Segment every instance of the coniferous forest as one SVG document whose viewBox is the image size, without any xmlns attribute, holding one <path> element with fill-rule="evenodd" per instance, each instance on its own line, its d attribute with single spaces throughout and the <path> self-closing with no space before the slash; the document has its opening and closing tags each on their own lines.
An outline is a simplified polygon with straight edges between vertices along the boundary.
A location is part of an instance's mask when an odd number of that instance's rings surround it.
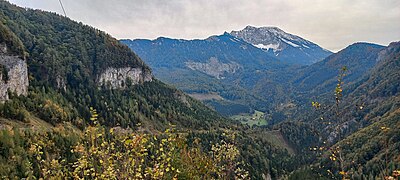
<svg viewBox="0 0 400 180">
<path fill-rule="evenodd" d="M 18 7 L 6 1 L 0 1 L 0 146 L 0 175 L 2 179 L 400 179 L 400 42 L 394 42 L 387 46 L 365 43 L 355 43 L 336 53 L 326 52 L 322 53 L 325 57 L 318 62 L 304 65 L 281 63 L 285 60 L 264 53 L 244 40 L 237 40 L 228 33 L 208 39 L 204 42 L 179 42 L 210 49 L 228 44 L 229 48 L 219 57 L 221 63 L 226 63 L 222 57 L 257 59 L 258 64 L 238 65 L 237 74 L 219 79 L 215 79 L 200 68 L 208 66 L 192 63 L 191 70 L 200 70 L 194 73 L 184 69 L 178 60 L 182 56 L 178 50 L 168 48 L 179 46 L 171 42 L 163 42 L 163 48 L 151 50 L 150 45 L 130 44 L 128 40 L 119 41 L 103 31 L 55 13 Z M 196 98 L 195 94 L 217 93 L 224 100 Z M 229 43 L 242 43 L 237 47 L 251 46 L 243 56 L 242 51 L 225 52 L 237 46 Z M 165 74 L 163 63 L 173 70 L 169 74 Z M 264 69 L 245 72 L 246 68 L 260 68 Z M 230 64 L 247 62 L 241 59 Z M 196 52 L 186 53 L 190 56 L 196 56 Z M 165 62 L 154 62 L 161 59 Z"/>
</svg>

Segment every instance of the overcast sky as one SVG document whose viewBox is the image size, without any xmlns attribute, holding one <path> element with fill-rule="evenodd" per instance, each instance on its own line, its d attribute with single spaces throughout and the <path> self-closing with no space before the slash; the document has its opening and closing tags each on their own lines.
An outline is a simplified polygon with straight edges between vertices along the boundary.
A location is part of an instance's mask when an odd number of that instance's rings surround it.
<svg viewBox="0 0 400 180">
<path fill-rule="evenodd" d="M 355 42 L 369 42 L 387 45 L 391 42 L 400 40 L 400 0 L 62 0 L 67 16 L 74 20 L 89 24 L 110 34 L 119 39 L 124 38 L 132 39 L 139 38 L 154 39 L 160 36 L 185 39 L 205 38 L 211 35 L 221 34 L 226 31 L 243 29 L 246 25 L 261 26 L 276 26 L 287 32 L 297 35 L 314 42 L 329 50 L 337 51 Z M 56 12 L 62 15 L 62 10 L 58 0 L 11 0 L 9 1 L 20 6 Z"/>
</svg>

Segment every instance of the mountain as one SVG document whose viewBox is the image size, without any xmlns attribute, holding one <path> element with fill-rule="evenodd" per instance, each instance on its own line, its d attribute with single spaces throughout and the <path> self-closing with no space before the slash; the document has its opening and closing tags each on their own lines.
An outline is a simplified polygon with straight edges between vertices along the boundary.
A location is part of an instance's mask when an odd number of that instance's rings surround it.
<svg viewBox="0 0 400 180">
<path fill-rule="evenodd" d="M 149 66 L 134 52 L 114 38 L 102 31 L 53 13 L 17 7 L 5 1 L 0 2 L 0 176 L 7 179 L 128 179 L 133 177 L 140 179 L 267 179 L 383 179 L 399 171 L 399 119 L 400 89 L 399 82 L 400 42 L 392 43 L 387 47 L 366 43 L 356 43 L 312 65 L 300 66 L 284 62 L 245 41 L 226 33 L 203 40 L 190 41 L 161 38 L 153 41 L 145 40 L 139 42 L 148 46 L 136 46 L 146 58 L 152 59 L 153 65 Z M 153 76 L 151 66 L 160 67 L 157 72 L 183 86 L 194 97 L 201 99 L 220 110 L 239 112 L 247 107 L 252 116 L 239 115 L 235 117 L 244 124 L 238 123 L 224 117 L 183 92 L 159 80 Z M 338 70 L 344 66 L 348 67 L 341 88 L 337 88 Z M 335 98 L 334 92 L 342 92 L 339 100 Z M 312 106 L 311 101 L 321 102 L 320 106 Z"/>
<path fill-rule="evenodd" d="M 332 146 L 334 148 L 341 148 L 343 161 L 342 163 L 344 170 L 351 179 L 369 178 L 376 179 L 387 176 L 391 176 L 394 171 L 400 167 L 399 154 L 400 145 L 399 141 L 400 113 L 400 88 L 399 84 L 400 58 L 400 42 L 393 42 L 387 47 L 381 49 L 378 54 L 376 65 L 367 72 L 364 78 L 357 81 L 356 86 L 350 86 L 348 90 L 348 94 L 343 98 L 341 108 L 341 117 L 331 118 L 332 124 L 324 128 L 332 137 L 335 133 L 334 127 L 340 127 L 340 131 L 336 133 L 340 133 L 342 138 L 338 138 L 337 143 Z M 332 167 L 327 156 L 323 156 L 319 164 L 324 167 L 322 171 Z M 315 122 L 322 120 L 316 120 Z"/>
<path fill-rule="evenodd" d="M 54 13 L 18 7 L 5 1 L 0 1 L 0 92 L 1 96 L 0 109 L 0 176 L 5 178 L 28 179 L 63 179 L 67 178 L 96 179 L 126 179 L 134 177 L 148 179 L 171 179 L 175 177 L 179 179 L 213 179 L 236 176 L 239 171 L 246 177 L 257 179 L 264 177 L 278 178 L 288 171 L 302 165 L 303 161 L 289 162 L 294 150 L 283 140 L 281 132 L 262 129 L 252 129 L 227 119 L 191 97 L 154 77 L 149 67 L 129 48 L 104 32 Z M 263 58 L 269 58 L 259 49 L 252 47 L 256 52 L 253 56 L 261 58 L 255 62 L 258 66 L 280 67 L 282 65 L 271 59 L 271 63 Z M 216 76 L 208 75 L 203 65 L 187 64 L 193 68 L 205 70 L 195 72 L 216 80 L 228 79 L 228 75 L 236 72 L 225 72 Z M 212 37 L 217 41 L 232 42 L 234 37 L 226 34 L 220 37 Z M 233 64 L 240 61 L 227 60 L 217 55 L 218 63 L 211 59 L 212 63 Z M 222 65 L 222 69 L 233 67 Z M 207 64 L 209 59 L 205 59 L 202 63 Z M 229 169 L 224 167 L 229 163 Z"/>
<path fill-rule="evenodd" d="M 206 39 L 184 40 L 161 37 L 154 40 L 138 39 L 130 40 L 126 39 L 120 40 L 138 54 L 153 70 L 156 77 L 177 87 L 193 97 L 206 103 L 220 113 L 229 116 L 245 113 L 252 113 L 256 110 L 265 112 L 274 108 L 276 104 L 287 101 L 293 89 L 288 83 L 297 76 L 299 66 L 319 61 L 331 54 L 314 43 L 284 32 L 277 28 L 257 28 L 249 26 L 241 31 L 234 31 L 220 35 L 212 36 Z M 266 46 L 272 46 L 269 50 L 259 48 L 262 43 Z M 276 49 L 271 44 L 277 44 Z"/>
<path fill-rule="evenodd" d="M 399 54 L 398 50 L 400 49 L 399 43 L 391 43 L 388 47 L 384 47 L 374 44 L 360 43 L 356 43 L 336 54 L 346 57 L 354 57 L 349 59 L 343 58 L 346 62 L 341 65 L 350 65 L 355 62 L 358 66 L 353 65 L 347 67 L 353 67 L 346 71 L 343 80 L 343 98 L 341 101 L 341 108 L 343 108 L 343 112 L 341 115 L 342 120 L 335 118 L 338 123 L 347 124 L 351 124 L 346 128 L 351 132 L 373 122 L 372 118 L 382 115 L 396 109 L 396 104 L 392 104 L 398 96 L 399 88 L 397 81 L 398 58 Z M 333 103 L 334 98 L 332 95 L 333 88 L 329 92 L 328 87 L 336 87 L 337 81 L 337 77 L 330 80 L 325 80 L 325 83 L 320 83 L 325 86 L 326 90 L 322 90 L 321 86 L 317 86 L 312 94 L 320 94 L 317 98 L 324 100 L 324 104 Z M 339 59 L 331 58 L 328 62 L 335 62 Z M 350 56 L 344 56 L 349 53 L 353 54 Z M 328 72 L 326 68 L 320 70 Z M 330 97 L 331 101 L 326 101 Z M 363 108 L 356 109 L 361 106 Z"/>
<path fill-rule="evenodd" d="M 12 100 L 5 102 L 1 113 L 4 117 L 29 121 L 30 117 L 37 117 L 53 125 L 63 122 L 70 122 L 79 127 L 85 126 L 85 119 L 90 119 L 90 108 L 96 108 L 99 113 L 99 122 L 109 126 L 117 126 L 134 128 L 141 123 L 143 128 L 150 131 L 164 128 L 170 123 L 183 127 L 193 128 L 201 126 L 207 129 L 211 121 L 220 122 L 226 121 L 220 115 L 179 91 L 165 84 L 154 78 L 150 69 L 138 56 L 127 47 L 111 36 L 95 28 L 68 19 L 53 13 L 23 9 L 2 1 L 0 1 L 0 10 L 2 42 L 0 47 L 14 53 L 2 54 L 0 63 L 6 68 L 4 74 L 10 79 L 0 82 L 3 99 L 7 99 L 8 90 L 17 91 L 16 95 L 10 94 Z"/>
<path fill-rule="evenodd" d="M 186 68 L 198 71 L 218 79 L 224 79 L 228 75 L 232 76 L 237 72 L 244 69 L 269 68 L 267 69 L 283 66 L 281 62 L 275 58 L 270 56 L 263 51 L 240 39 L 233 36 L 228 33 L 216 36 L 212 36 L 203 40 L 189 40 L 173 39 L 161 37 L 154 40 L 137 39 L 135 40 L 120 40 L 125 44 L 139 54 L 151 67 L 158 68 L 169 68 L 173 67 Z"/>
<path fill-rule="evenodd" d="M 307 65 L 320 61 L 331 54 L 333 53 L 328 50 L 324 49 L 314 43 L 304 39 L 298 36 L 287 33 L 280 29 L 276 27 L 259 27 L 247 26 L 242 30 L 236 31 L 232 31 L 230 34 L 247 42 L 265 51 L 272 56 L 273 56 L 284 62 L 296 64 Z"/>
<path fill-rule="evenodd" d="M 344 66 L 346 66 L 348 70 L 346 73 L 347 74 L 344 80 L 349 86 L 349 83 L 355 82 L 376 65 L 379 60 L 378 56 L 380 51 L 382 51 L 385 47 L 380 45 L 368 43 L 355 43 L 342 50 L 329 56 L 322 61 L 316 63 L 304 68 L 299 71 L 299 73 L 294 80 L 293 83 L 301 92 L 308 91 L 319 91 L 319 94 L 327 92 L 329 88 L 334 87 L 336 83 L 338 74 L 340 69 Z"/>
<path fill-rule="evenodd" d="M 288 84 L 293 93 L 289 99 L 289 102 L 283 102 L 284 104 L 291 103 L 295 104 L 297 107 L 296 113 L 288 113 L 287 111 L 293 112 L 293 109 L 282 109 L 277 111 L 287 115 L 287 118 L 295 118 L 300 120 L 302 118 L 296 118 L 306 116 L 310 113 L 301 114 L 312 109 L 309 105 L 312 101 L 322 101 L 326 104 L 331 104 L 333 99 L 332 93 L 337 84 L 338 78 L 342 68 L 346 67 L 345 75 L 343 79 L 345 92 L 346 95 L 354 91 L 354 88 L 359 86 L 361 81 L 364 80 L 377 65 L 382 57 L 380 53 L 384 51 L 386 47 L 380 45 L 368 43 L 355 43 L 350 45 L 342 50 L 329 56 L 320 62 L 307 66 L 296 69 L 295 74 Z M 307 118 L 313 119 L 311 116 Z"/>
<path fill-rule="evenodd" d="M 377 61 L 378 52 L 382 50 L 383 46 L 365 43 L 356 43 L 311 65 L 301 67 L 297 65 L 285 63 L 284 59 L 280 61 L 258 48 L 240 38 L 225 33 L 219 36 L 213 36 L 204 40 L 178 40 L 167 38 L 159 38 L 155 40 L 122 40 L 152 67 L 156 77 L 173 85 L 208 104 L 222 114 L 230 116 L 245 113 L 253 113 L 252 109 L 264 112 L 274 112 L 267 118 L 271 123 L 279 121 L 291 116 L 286 112 L 282 114 L 277 112 L 288 110 L 285 106 L 298 106 L 309 101 L 309 97 L 314 97 L 329 92 L 332 86 L 334 86 L 339 69 L 344 66 L 349 67 L 348 76 L 345 77 L 345 81 L 354 82 L 364 75 L 366 71 L 374 66 Z M 297 43 L 312 43 L 293 35 L 287 34 L 276 28 L 261 28 L 245 27 L 250 32 L 271 31 L 279 35 L 268 36 L 270 39 L 285 43 L 280 38 L 292 39 Z"/>
<path fill-rule="evenodd" d="M 228 33 L 216 36 L 212 36 L 203 40 L 180 40 L 161 37 L 154 40 L 137 39 L 135 40 L 121 40 L 121 42 L 127 45 L 141 57 L 144 61 L 150 65 L 154 72 L 155 76 L 165 82 L 170 83 L 193 96 L 207 102 L 220 112 L 226 115 L 237 114 L 237 108 L 241 112 L 247 112 L 251 111 L 251 107 L 259 107 L 266 106 L 266 102 L 256 95 L 249 93 L 246 89 L 255 84 L 259 76 L 265 72 L 281 70 L 290 66 L 269 55 L 262 50 L 240 39 L 233 36 Z"/>
</svg>

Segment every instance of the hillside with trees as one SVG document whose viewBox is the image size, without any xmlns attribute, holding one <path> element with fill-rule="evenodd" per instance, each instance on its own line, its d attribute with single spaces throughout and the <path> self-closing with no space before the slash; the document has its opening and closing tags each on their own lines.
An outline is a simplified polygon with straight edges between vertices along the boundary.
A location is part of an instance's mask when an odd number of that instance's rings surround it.
<svg viewBox="0 0 400 180">
<path fill-rule="evenodd" d="M 278 177 L 289 170 L 285 166 L 293 155 L 288 152 L 287 146 L 278 146 L 269 138 L 252 136 L 256 132 L 224 117 L 180 91 L 155 79 L 149 81 L 134 83 L 128 79 L 122 88 L 114 88 L 106 84 L 99 85 L 98 78 L 106 69 L 132 67 L 151 74 L 150 68 L 132 51 L 104 32 L 53 13 L 21 8 L 4 1 L 0 1 L 0 16 L 2 24 L 7 30 L 3 37 L 19 38 L 14 42 L 21 42 L 26 56 L 30 84 L 28 94 L 20 97 L 10 91 L 10 99 L 0 105 L 1 138 L 0 163 L 2 177 L 17 178 L 39 177 L 46 178 L 65 176 L 69 177 L 104 178 L 133 176 L 139 173 L 144 177 L 156 179 L 162 177 L 168 179 L 178 174 L 181 177 L 194 177 L 225 178 L 251 171 L 246 177 L 260 178 L 264 176 Z M 106 153 L 102 155 L 117 160 L 122 154 L 133 157 L 145 164 L 119 169 L 120 164 L 109 164 L 103 168 L 100 164 L 110 162 L 103 159 L 92 159 L 89 166 L 74 166 L 79 163 L 88 163 L 87 157 L 99 152 Z M 166 138 L 165 130 L 172 127 L 176 130 L 170 136 L 177 136 L 176 140 Z M 176 163 L 168 170 L 164 167 L 161 173 L 158 169 L 162 163 L 171 163 Z M 165 150 L 172 153 L 165 157 L 159 151 L 161 145 L 166 145 Z M 111 169 L 122 172 L 102 177 Z M 258 165 L 250 166 L 249 161 L 257 161 Z M 147 148 L 136 155 L 137 148 Z M 19 53 L 19 49 L 12 48 L 14 53 Z M 84 151 L 74 151 L 83 146 Z M 237 133 L 237 137 L 225 137 Z M 157 144 L 152 149 L 149 144 Z M 101 146 L 102 143 L 107 143 L 107 147 Z M 298 163 L 288 168 L 301 165 Z M 147 155 L 141 159 L 136 157 Z M 7 33 L 15 34 L 9 37 Z"/>
<path fill-rule="evenodd" d="M 307 66 L 290 65 L 273 62 L 274 58 L 266 57 L 272 64 L 262 62 L 263 53 L 255 49 L 258 60 L 251 67 L 264 67 L 268 70 L 234 75 L 241 85 L 250 85 L 245 88 L 231 88 L 225 95 L 233 99 L 237 98 L 239 103 L 217 102 L 216 106 L 232 114 L 235 109 L 253 111 L 257 106 L 265 112 L 257 111 L 257 116 L 242 116 L 253 120 L 257 118 L 267 121 L 263 124 L 243 123 L 220 114 L 213 109 L 172 86 L 157 79 L 148 65 L 129 48 L 105 32 L 54 13 L 19 7 L 0 0 L 0 45 L 5 47 L 6 52 L 0 51 L 0 58 L 11 56 L 23 59 L 27 66 L 29 84 L 27 93 L 19 95 L 3 87 L 10 72 L 6 66 L 1 66 L 1 90 L 9 94 L 8 99 L 0 103 L 0 177 L 6 179 L 186 179 L 389 179 L 400 178 L 400 131 L 400 100 L 399 96 L 400 42 L 395 42 L 386 47 L 367 43 L 357 43 L 329 56 L 320 62 Z M 235 39 L 228 34 L 212 37 L 214 51 L 220 45 Z M 230 87 L 212 80 L 199 92 L 211 87 L 222 91 Z M 243 57 L 240 61 L 244 63 L 250 54 L 245 55 L 236 50 L 233 55 Z M 208 71 L 202 64 L 192 63 L 190 67 Z M 203 73 L 199 81 L 207 84 L 208 80 Z M 242 48 L 231 44 L 227 48 Z M 247 100 L 251 103 L 244 105 L 240 102 Z M 207 104 L 215 103 L 214 99 Z M 225 74 L 217 74 L 220 78 Z"/>
</svg>

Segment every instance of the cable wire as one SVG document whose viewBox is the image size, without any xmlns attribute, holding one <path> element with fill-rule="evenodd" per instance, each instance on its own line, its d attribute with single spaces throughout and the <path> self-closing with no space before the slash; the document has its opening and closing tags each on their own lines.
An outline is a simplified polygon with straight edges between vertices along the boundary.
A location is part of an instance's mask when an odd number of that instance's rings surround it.
<svg viewBox="0 0 400 180">
<path fill-rule="evenodd" d="M 59 0 L 59 2 L 64 13 L 65 17 L 67 17 L 65 10 L 61 1 L 62 0 Z"/>
</svg>

